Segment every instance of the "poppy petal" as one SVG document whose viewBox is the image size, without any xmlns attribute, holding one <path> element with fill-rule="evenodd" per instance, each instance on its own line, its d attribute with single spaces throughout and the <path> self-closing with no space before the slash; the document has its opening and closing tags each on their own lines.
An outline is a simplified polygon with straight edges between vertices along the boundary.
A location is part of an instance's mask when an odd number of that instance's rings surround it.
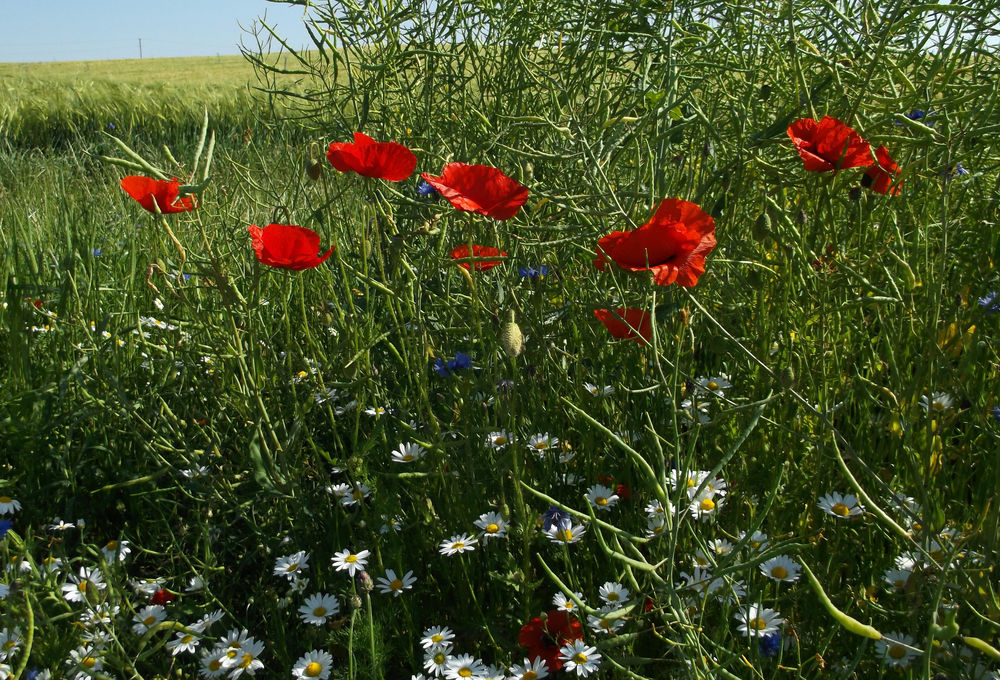
<svg viewBox="0 0 1000 680">
<path fill-rule="evenodd" d="M 444 167 L 440 177 L 435 177 L 427 173 L 422 173 L 422 178 L 435 189 L 458 210 L 477 213 L 500 220 L 506 220 L 515 216 L 527 200 L 529 190 L 515 180 L 505 175 L 497 168 L 480 165 L 468 165 L 464 163 L 450 163 Z"/>
<path fill-rule="evenodd" d="M 259 261 L 268 266 L 293 270 L 313 268 L 325 261 L 333 252 L 334 246 L 322 255 L 317 256 L 321 239 L 317 233 L 307 228 L 293 225 L 270 224 L 264 228 L 253 225 L 247 227 L 252 239 L 252 246 Z"/>
<path fill-rule="evenodd" d="M 360 132 L 354 132 L 354 143 L 330 143 L 327 154 L 328 161 L 340 172 L 354 172 L 366 177 L 382 179 L 395 182 L 401 181 L 412 175 L 417 165 L 417 159 L 413 152 L 404 145 L 394 142 L 378 142 Z"/>
</svg>

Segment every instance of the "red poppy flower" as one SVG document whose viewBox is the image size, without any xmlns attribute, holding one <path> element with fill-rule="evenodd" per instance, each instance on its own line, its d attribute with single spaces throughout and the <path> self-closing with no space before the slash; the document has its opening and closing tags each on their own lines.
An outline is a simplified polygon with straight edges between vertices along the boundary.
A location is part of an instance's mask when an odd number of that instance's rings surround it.
<svg viewBox="0 0 1000 680">
<path fill-rule="evenodd" d="M 189 211 L 195 209 L 197 205 L 195 198 L 190 195 L 179 198 L 179 187 L 183 184 L 176 179 L 171 181 L 161 180 L 143 176 L 125 176 L 120 183 L 122 188 L 146 210 L 155 213 L 169 214 Z"/>
<path fill-rule="evenodd" d="M 472 245 L 472 257 L 506 257 L 507 253 L 496 248 L 478 245 Z M 469 271 L 471 264 L 476 271 L 485 271 L 494 267 L 502 263 L 502 259 L 492 260 L 476 261 L 471 263 L 467 262 L 459 262 L 458 265 Z M 454 249 L 450 254 L 453 259 L 461 259 L 470 257 L 468 245 L 463 245 Z"/>
<path fill-rule="evenodd" d="M 877 163 L 867 169 L 861 181 L 862 185 L 871 189 L 877 193 L 895 195 L 899 193 L 901 188 L 901 183 L 893 185 L 894 177 L 900 173 L 900 167 L 894 162 L 885 146 L 879 146 L 875 152 Z"/>
<path fill-rule="evenodd" d="M 696 204 L 680 199 L 667 199 L 660 202 L 651 220 L 631 232 L 614 231 L 598 240 L 597 257 L 592 264 L 603 272 L 608 257 L 620 267 L 632 271 L 650 271 L 654 273 L 654 282 L 659 285 L 676 284 L 687 287 L 695 286 L 704 270 L 705 257 L 716 245 L 714 220 Z"/>
<path fill-rule="evenodd" d="M 575 640 L 583 638 L 582 625 L 563 610 L 550 610 L 544 620 L 540 617 L 533 617 L 521 630 L 518 637 L 519 644 L 528 648 L 528 656 L 533 661 L 541 657 L 550 671 L 560 670 L 563 666 L 563 662 L 559 657 L 559 651 L 561 647 Z"/>
<path fill-rule="evenodd" d="M 855 167 L 868 167 L 872 162 L 869 144 L 858 133 L 836 118 L 825 116 L 818 122 L 812 119 L 801 119 L 794 122 L 787 128 L 787 133 L 793 142 L 804 163 L 806 170 L 819 172 L 840 170 Z"/>
<path fill-rule="evenodd" d="M 176 598 L 176 595 L 164 589 L 160 589 L 155 591 L 151 599 L 151 603 L 154 605 L 164 605 L 172 601 Z"/>
<path fill-rule="evenodd" d="M 651 338 L 652 330 L 650 315 L 644 309 L 628 308 L 619 308 L 613 311 L 608 309 L 595 309 L 594 314 L 607 328 L 613 337 L 621 339 L 632 339 L 641 344 L 648 344 Z"/>
<path fill-rule="evenodd" d="M 379 178 L 395 182 L 401 181 L 411 176 L 417 166 L 417 157 L 405 146 L 395 142 L 376 142 L 371 138 L 359 132 L 354 132 L 354 143 L 330 143 L 326 156 L 333 167 L 342 172 L 352 171 L 366 177 Z"/>
<path fill-rule="evenodd" d="M 500 220 L 511 219 L 527 201 L 528 189 L 496 168 L 482 165 L 469 165 L 462 163 L 450 163 L 443 168 L 442 177 L 434 177 L 425 172 L 420 175 L 458 210 L 473 212 Z"/>
<path fill-rule="evenodd" d="M 270 224 L 264 228 L 253 225 L 248 227 L 257 259 L 262 263 L 269 266 L 294 270 L 314 268 L 326 260 L 334 250 L 333 246 L 323 255 L 318 256 L 320 241 L 319 235 L 310 229 L 293 225 Z"/>
</svg>

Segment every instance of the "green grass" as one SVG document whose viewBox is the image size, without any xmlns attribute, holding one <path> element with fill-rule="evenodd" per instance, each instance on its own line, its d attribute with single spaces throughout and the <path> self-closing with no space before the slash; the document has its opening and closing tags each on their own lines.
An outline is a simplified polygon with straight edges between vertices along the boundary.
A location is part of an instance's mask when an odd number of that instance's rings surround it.
<svg viewBox="0 0 1000 680">
<path fill-rule="evenodd" d="M 261 674 L 286 674 L 309 649 L 328 650 L 335 678 L 402 677 L 422 671 L 421 631 L 438 624 L 456 630 L 455 649 L 505 668 L 525 658 L 518 631 L 564 587 L 596 609 L 602 584 L 621 583 L 635 604 L 614 636 L 583 632 L 602 656 L 600 677 L 784 678 L 873 677 L 988 677 L 1000 608 L 995 588 L 998 525 L 997 314 L 977 300 L 997 289 L 997 55 L 981 48 L 990 9 L 961 13 L 895 3 L 831 20 L 825 3 L 806 4 L 790 21 L 785 6 L 762 2 L 717 9 L 724 32 L 685 7 L 635 23 L 642 1 L 598 8 L 579 32 L 584 6 L 569 1 L 501 10 L 444 2 L 417 24 L 411 7 L 384 5 L 376 17 L 316 6 L 310 12 L 329 40 L 306 54 L 258 64 L 252 81 L 264 91 L 249 112 L 234 104 L 242 67 L 229 61 L 162 68 L 163 80 L 115 67 L 85 106 L 59 101 L 51 82 L 79 77 L 56 69 L 21 81 L 64 132 L 48 134 L 41 114 L 21 115 L 0 152 L 2 312 L 0 330 L 0 493 L 23 504 L 0 551 L 36 565 L 32 575 L 7 573 L 1 625 L 34 632 L 13 663 L 62 673 L 85 628 L 74 624 L 86 604 L 66 602 L 60 588 L 80 567 L 101 566 L 109 587 L 93 598 L 120 608 L 97 655 L 116 677 L 198 673 L 194 657 L 166 652 L 170 623 L 143 638 L 130 630 L 134 612 L 149 604 L 128 579 L 157 578 L 180 596 L 167 607 L 168 620 L 187 625 L 218 607 L 226 617 L 200 643 L 209 650 L 224 630 L 243 629 L 266 643 Z M 310 140 L 321 150 L 357 130 L 413 148 L 421 171 L 436 175 L 449 160 L 494 165 L 530 188 L 529 202 L 509 223 L 473 216 L 416 193 L 417 177 L 391 184 L 325 168 L 315 183 L 302 170 Z M 693 200 L 715 217 L 717 244 L 696 287 L 654 287 L 647 278 L 592 267 L 598 237 L 643 224 L 660 199 Z M 166 218 L 185 250 L 184 262 L 161 224 L 117 187 L 125 170 L 98 160 L 124 152 L 99 130 L 103 106 L 118 113 L 120 137 L 168 175 L 192 176 L 204 105 L 217 134 L 210 176 L 197 211 Z M 806 173 L 784 130 L 793 119 L 841 117 L 876 146 L 884 143 L 903 169 L 900 195 L 878 195 L 860 186 L 861 170 Z M 325 265 L 299 273 L 258 264 L 245 227 L 273 222 L 306 225 L 337 250 Z M 329 562 L 343 549 L 368 550 L 371 576 L 412 571 L 418 582 L 398 599 L 365 589 Z M 714 522 L 691 517 L 686 485 L 670 483 L 673 469 L 711 471 L 728 486 Z M 781 612 L 785 645 L 779 660 L 764 655 L 733 618 L 752 603 Z M 593 310 L 640 307 L 656 315 L 652 347 L 610 339 Z M 492 509 L 509 521 L 509 533 L 461 556 L 443 557 L 437 547 Z M 903 670 L 886 667 L 846 615 L 926 652 Z M 560 547 L 541 536 L 542 513 L 555 501 L 588 527 L 581 543 Z M 470 241 L 508 252 L 504 265 L 466 276 L 447 254 Z M 809 566 L 830 603 L 804 579 L 778 584 L 760 573 L 759 563 L 781 553 Z M 303 624 L 296 613 L 307 595 L 336 594 L 342 610 L 323 627 Z M 631 496 L 593 522 L 584 493 L 594 484 L 628 485 Z M 822 512 L 816 502 L 830 491 L 866 495 L 864 515 L 845 521 Z M 273 572 L 276 559 L 304 549 L 311 557 L 301 590 Z M 720 595 L 681 585 L 700 555 L 724 582 Z M 676 507 L 658 538 L 647 537 L 646 505 L 660 498 Z M 511 310 L 527 344 L 517 358 L 503 352 L 500 327 Z M 916 49 L 934 21 L 956 39 L 947 51 Z M 884 573 L 907 555 L 917 563 L 904 590 L 885 584 Z M 426 457 L 407 466 L 391 462 L 390 452 L 409 441 L 426 447 Z M 343 506 L 329 490 L 337 483 L 369 487 L 365 501 Z M 476 369 L 441 376 L 433 361 L 470 353 Z M 134 551 L 122 564 L 102 561 L 100 547 L 124 538 Z M 541 432 L 560 438 L 558 453 L 538 456 L 526 443 Z M 698 379 L 725 375 L 732 384 L 721 396 L 699 392 Z M 83 530 L 49 530 L 54 517 L 87 520 Z M 952 405 L 930 415 L 920 404 L 941 391 Z M 501 429 L 516 443 L 494 450 L 484 438 Z M 770 537 L 762 550 L 739 537 L 757 530 Z M 64 560 L 58 576 L 39 570 L 48 556 Z M 542 264 L 549 275 L 533 281 L 517 270 Z M 935 113 L 920 123 L 902 119 L 915 108 Z M 129 103 L 128 88 L 163 94 Z M 194 575 L 209 587 L 184 592 Z M 584 384 L 614 389 L 595 398 Z M 718 539 L 739 549 L 712 553 Z M 893 494 L 914 499 L 908 512 Z"/>
</svg>

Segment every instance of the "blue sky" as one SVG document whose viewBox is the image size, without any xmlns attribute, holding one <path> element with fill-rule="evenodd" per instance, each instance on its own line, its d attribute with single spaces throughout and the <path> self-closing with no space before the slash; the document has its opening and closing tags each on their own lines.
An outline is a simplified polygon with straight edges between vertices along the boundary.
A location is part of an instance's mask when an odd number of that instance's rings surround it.
<svg viewBox="0 0 1000 680">
<path fill-rule="evenodd" d="M 171 0 L 167 2 L 144 2 L 140 0 L 0 0 L 0 62 L 28 62 L 138 58 L 140 37 L 143 57 L 212 56 L 219 54 L 237 54 L 240 40 L 248 38 L 239 26 L 249 27 L 256 18 L 264 16 L 294 48 L 311 44 L 301 22 L 303 7 L 272 3 L 262 0 Z M 248 47 L 255 44 L 251 37 L 247 41 Z"/>
</svg>

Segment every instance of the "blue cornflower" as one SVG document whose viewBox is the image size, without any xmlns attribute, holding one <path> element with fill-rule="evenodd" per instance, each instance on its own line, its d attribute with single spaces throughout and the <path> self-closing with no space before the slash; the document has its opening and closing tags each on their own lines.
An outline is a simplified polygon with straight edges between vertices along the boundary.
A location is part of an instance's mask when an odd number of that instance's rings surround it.
<svg viewBox="0 0 1000 680">
<path fill-rule="evenodd" d="M 116 130 L 116 126 L 114 122 L 108 122 L 106 126 L 108 130 Z"/>
<path fill-rule="evenodd" d="M 32 668 L 27 670 L 25 676 L 25 680 L 35 680 L 40 673 L 40 670 L 36 668 Z"/>
<path fill-rule="evenodd" d="M 543 524 L 543 530 L 547 532 L 553 526 L 561 526 L 567 522 L 571 523 L 571 518 L 568 513 L 550 504 L 548 509 L 542 514 Z"/>
<path fill-rule="evenodd" d="M 995 406 L 991 410 L 991 414 L 995 421 L 1000 422 L 1000 407 Z"/>
<path fill-rule="evenodd" d="M 523 278 L 527 278 L 535 280 L 545 277 L 548 273 L 549 270 L 547 266 L 543 264 L 536 267 L 520 267 L 518 271 L 520 276 Z"/>
<path fill-rule="evenodd" d="M 421 179 L 417 186 L 417 192 L 419 196 L 424 197 L 432 197 L 438 193 L 436 189 L 425 180 Z"/>
<path fill-rule="evenodd" d="M 964 176 L 970 174 L 970 173 L 960 161 L 951 168 L 940 172 L 939 175 L 948 180 L 958 176 Z"/>
<path fill-rule="evenodd" d="M 978 298 L 978 302 L 981 307 L 983 307 L 987 314 L 992 314 L 1000 312 L 1000 301 L 997 300 L 998 294 L 995 290 L 982 297 Z"/>
<path fill-rule="evenodd" d="M 914 109 L 911 113 L 907 114 L 907 117 L 912 120 L 919 120 L 925 118 L 926 114 L 923 110 L 919 109 Z"/>
<path fill-rule="evenodd" d="M 99 257 L 103 254 L 102 253 L 101 249 L 93 249 L 91 254 L 95 257 Z"/>
<path fill-rule="evenodd" d="M 12 528 L 13 522 L 10 520 L 0 520 L 0 539 L 3 539 L 6 535 L 8 531 Z"/>
<path fill-rule="evenodd" d="M 782 640 L 780 633 L 773 633 L 759 639 L 759 652 L 762 657 L 773 657 L 777 656 L 781 648 Z"/>
<path fill-rule="evenodd" d="M 468 369 L 472 367 L 472 361 L 470 356 L 463 352 L 457 352 L 454 359 L 445 361 L 439 357 L 434 360 L 433 369 L 439 376 L 447 378 L 457 371 Z"/>
</svg>

